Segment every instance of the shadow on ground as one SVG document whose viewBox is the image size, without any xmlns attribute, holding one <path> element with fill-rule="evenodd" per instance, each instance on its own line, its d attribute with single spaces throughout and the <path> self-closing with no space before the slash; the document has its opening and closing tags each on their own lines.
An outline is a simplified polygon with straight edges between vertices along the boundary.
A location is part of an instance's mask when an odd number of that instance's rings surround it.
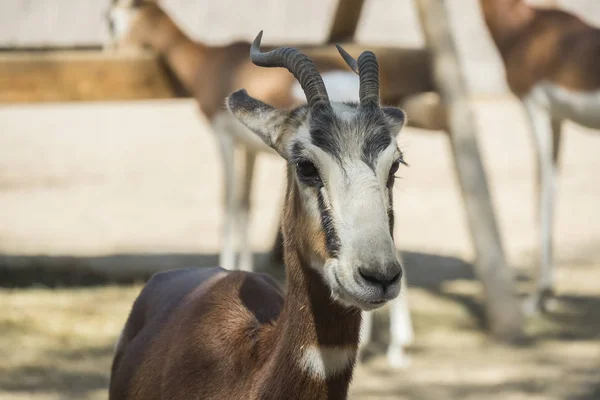
<svg viewBox="0 0 600 400">
<path fill-rule="evenodd" d="M 69 286 L 83 286 L 102 285 L 108 283 L 128 283 L 145 280 L 157 271 L 180 268 L 199 267 L 209 267 L 218 265 L 218 254 L 158 253 L 160 254 L 121 254 L 93 257 L 0 255 L 0 287 L 28 287 L 34 285 L 42 285 L 50 287 Z M 401 252 L 411 286 L 433 288 L 446 281 L 461 279 L 474 280 L 472 265 L 458 258 L 413 252 Z M 282 280 L 284 276 L 283 266 L 273 261 L 268 253 L 258 253 L 253 257 L 258 270 L 267 271 Z"/>
<path fill-rule="evenodd" d="M 549 315 L 535 319 L 529 327 L 535 339 L 522 348 L 505 347 L 491 343 L 482 332 L 484 321 L 478 286 L 472 265 L 457 258 L 403 251 L 402 256 L 411 289 L 411 305 L 418 342 L 410 349 L 415 365 L 408 371 L 394 371 L 381 361 L 389 335 L 389 317 L 385 311 L 375 315 L 376 344 L 371 356 L 359 370 L 351 399 L 428 399 L 559 399 L 590 400 L 600 398 L 600 352 L 597 344 L 600 337 L 600 297 L 578 289 L 579 282 L 595 279 L 585 267 L 571 270 L 577 278 L 575 285 L 558 298 L 558 307 Z M 139 285 L 114 287 L 114 283 L 141 283 L 156 271 L 194 266 L 205 267 L 217 265 L 217 254 L 122 254 L 103 257 L 50 257 L 0 256 L 0 289 L 5 287 L 5 293 L 32 293 L 31 287 L 63 288 L 56 291 L 40 290 L 45 294 L 36 300 L 34 293 L 24 301 L 21 309 L 14 309 L 12 318 L 0 319 L 0 336 L 19 342 L 18 336 L 27 335 L 39 341 L 35 358 L 13 359 L 13 364 L 0 366 L 0 392 L 21 399 L 54 393 L 56 398 L 89 399 L 105 398 L 114 341 L 133 299 L 139 291 Z M 65 312 L 65 307 L 70 309 L 73 335 L 46 329 L 47 321 L 57 320 L 52 311 Z M 98 340 L 77 332 L 77 324 L 88 325 L 94 317 L 100 327 L 115 323 L 115 328 Z M 270 262 L 269 254 L 257 254 L 255 261 L 260 268 L 283 278 L 283 267 Z M 53 303 L 44 310 L 20 320 L 21 311 L 31 310 L 32 304 Z M 100 303 L 106 307 L 94 316 L 90 314 Z M 519 285 L 528 282 L 527 276 L 518 276 Z M 68 299 L 62 302 L 55 300 L 59 292 Z M 79 304 L 87 298 L 88 309 Z M 49 334 L 54 334 L 54 341 L 46 340 Z"/>
<path fill-rule="evenodd" d="M 108 344 L 104 346 L 79 346 L 73 349 L 58 348 L 53 350 L 46 350 L 36 355 L 36 359 L 30 364 L 25 364 L 10 368 L 6 368 L 2 373 L 0 379 L 0 391 L 7 393 L 31 395 L 45 393 L 55 393 L 60 394 L 60 398 L 71 399 L 78 399 L 87 398 L 88 394 L 97 391 L 103 391 L 108 387 L 109 379 L 107 370 L 97 368 L 98 365 L 107 365 L 113 354 L 113 347 Z"/>
<path fill-rule="evenodd" d="M 17 288 L 36 286 L 52 287 L 95 286 L 109 284 L 128 284 L 145 281 L 155 272 L 168 269 L 196 267 L 209 267 L 218 265 L 218 254 L 159 253 L 157 254 L 121 254 L 93 257 L 51 256 L 0 256 L 0 287 Z M 472 293 L 464 293 L 448 290 L 448 284 L 454 282 L 468 282 L 477 283 L 473 265 L 459 258 L 418 252 L 402 251 L 402 257 L 410 287 L 424 289 L 437 296 L 461 305 L 473 318 L 478 328 L 486 330 L 485 310 L 480 298 Z M 600 319 L 600 296 L 569 296 L 557 296 L 557 301 L 562 307 L 548 316 L 548 321 L 569 328 L 556 331 L 544 330 L 538 338 L 550 338 L 575 340 L 600 337 L 600 332 L 596 328 L 589 330 L 588 318 Z M 254 259 L 257 270 L 267 272 L 283 283 L 285 272 L 283 266 L 268 253 L 256 253 Z M 521 273 L 516 276 L 520 288 L 529 283 L 529 277 Z"/>
</svg>

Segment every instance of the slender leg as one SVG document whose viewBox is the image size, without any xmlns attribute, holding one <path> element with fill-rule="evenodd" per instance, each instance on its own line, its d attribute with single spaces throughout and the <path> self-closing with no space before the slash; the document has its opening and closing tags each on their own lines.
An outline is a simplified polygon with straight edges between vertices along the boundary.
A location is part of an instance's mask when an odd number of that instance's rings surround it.
<svg viewBox="0 0 600 400">
<path fill-rule="evenodd" d="M 223 170 L 223 179 L 224 191 L 223 195 L 224 207 L 223 214 L 224 218 L 222 232 L 222 239 L 220 257 L 219 262 L 221 267 L 231 270 L 235 269 L 235 237 L 234 237 L 236 221 L 235 220 L 236 211 L 235 190 L 235 186 L 234 141 L 232 137 L 225 132 L 216 131 L 216 134 L 221 153 L 221 158 Z"/>
<path fill-rule="evenodd" d="M 558 165 L 560 154 L 560 149 L 562 134 L 562 126 L 563 120 L 559 119 L 553 119 L 552 121 L 553 145 L 552 158 L 555 169 L 558 173 Z"/>
<path fill-rule="evenodd" d="M 547 278 L 549 290 L 543 291 L 540 298 L 540 309 L 546 313 L 557 307 L 553 303 L 553 299 L 555 300 L 554 292 L 555 280 L 555 269 L 553 243 L 554 215 L 554 201 L 552 201 L 551 208 L 547 211 L 549 215 L 540 217 L 548 221 L 549 227 L 547 243 L 549 250 L 547 250 L 548 264 L 548 276 Z M 553 178 L 552 195 L 555 199 L 558 174 L 559 170 L 559 160 L 562 130 L 562 120 L 558 119 L 552 119 L 552 156 Z"/>
<path fill-rule="evenodd" d="M 531 100 L 525 100 L 524 105 L 530 120 L 537 156 L 538 167 L 537 176 L 538 180 L 537 195 L 539 226 L 538 236 L 540 240 L 540 255 L 537 280 L 533 295 L 526 304 L 526 312 L 531 314 L 544 309 L 543 304 L 546 298 L 551 297 L 553 292 L 554 276 L 552 254 L 553 212 L 556 181 L 556 165 L 559 143 L 555 143 L 554 139 L 560 135 L 559 122 L 553 123 L 549 112 L 544 108 Z"/>
<path fill-rule="evenodd" d="M 238 220 L 238 226 L 237 233 L 240 245 L 240 261 L 239 268 L 244 271 L 253 271 L 253 255 L 249 239 L 249 224 L 250 206 L 252 186 L 256 159 L 256 152 L 250 149 L 244 148 L 245 162 L 245 171 L 242 184 L 241 182 L 242 187 L 237 216 Z"/>
<path fill-rule="evenodd" d="M 390 342 L 387 353 L 387 357 L 389 365 L 394 368 L 404 368 L 410 365 L 410 359 L 405 353 L 404 348 L 413 342 L 414 337 L 414 333 L 408 305 L 408 294 L 407 289 L 406 280 L 404 277 L 401 282 L 401 292 L 400 296 L 390 303 Z"/>
</svg>

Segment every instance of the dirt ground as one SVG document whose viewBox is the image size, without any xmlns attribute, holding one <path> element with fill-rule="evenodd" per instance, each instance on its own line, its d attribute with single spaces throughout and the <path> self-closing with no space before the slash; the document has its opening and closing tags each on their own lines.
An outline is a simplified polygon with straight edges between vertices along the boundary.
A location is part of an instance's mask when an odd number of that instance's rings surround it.
<svg viewBox="0 0 600 400">
<path fill-rule="evenodd" d="M 454 279 L 435 282 L 413 279 L 409 296 L 416 332 L 416 340 L 410 351 L 412 363 L 407 370 L 392 370 L 387 367 L 382 352 L 386 334 L 384 312 L 377 318 L 382 347 L 373 346 L 374 355 L 358 368 L 351 389 L 351 399 L 424 399 L 548 400 L 552 399 L 589 400 L 600 399 L 600 265 L 562 265 L 558 277 L 559 300 L 550 316 L 532 318 L 527 324 L 528 342 L 521 346 L 513 347 L 492 343 L 481 328 L 478 286 L 469 273 L 469 266 L 458 263 L 454 269 Z M 106 399 L 113 346 L 133 300 L 141 288 L 141 284 L 50 289 L 44 287 L 0 289 L 0 360 L 0 396 L 3 400 Z"/>
</svg>

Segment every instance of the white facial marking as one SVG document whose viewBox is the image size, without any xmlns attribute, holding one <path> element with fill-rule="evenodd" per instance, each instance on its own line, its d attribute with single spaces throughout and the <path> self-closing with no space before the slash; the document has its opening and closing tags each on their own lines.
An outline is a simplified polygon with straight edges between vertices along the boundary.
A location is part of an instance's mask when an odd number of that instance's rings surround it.
<svg viewBox="0 0 600 400">
<path fill-rule="evenodd" d="M 575 122 L 593 129 L 600 129 L 600 90 L 584 92 L 570 90 L 548 82 L 542 82 L 534 87 L 530 93 L 526 96 L 528 100 L 536 102 L 537 104 L 550 110 L 552 114 L 561 118 L 573 120 Z"/>
<path fill-rule="evenodd" d="M 299 363 L 300 368 L 314 378 L 324 380 L 328 378 L 339 374 L 343 372 L 350 366 L 356 355 L 355 349 L 348 346 L 318 346 L 312 345 L 303 348 Z"/>
<path fill-rule="evenodd" d="M 343 222 L 337 229 L 342 243 L 362 242 L 364 237 L 380 238 L 391 242 L 391 238 L 380 230 L 382 225 L 386 229 L 388 221 L 387 212 L 389 204 L 386 185 L 389 169 L 397 156 L 396 146 L 394 142 L 379 155 L 375 168 L 376 176 L 370 167 L 361 162 L 354 163 L 346 168 L 348 184 L 344 184 L 342 178 L 332 179 L 329 190 L 332 207 Z M 375 253 L 381 251 L 380 246 L 372 246 L 371 251 Z M 373 260 L 378 259 L 377 255 L 373 253 Z M 345 248 L 352 253 L 351 248 Z M 362 228 L 357 231 L 355 227 Z"/>
<path fill-rule="evenodd" d="M 336 114 L 340 119 L 345 121 L 349 121 L 353 119 L 356 113 L 356 108 L 347 104 L 341 103 L 333 103 L 332 105 L 333 109 Z"/>
</svg>

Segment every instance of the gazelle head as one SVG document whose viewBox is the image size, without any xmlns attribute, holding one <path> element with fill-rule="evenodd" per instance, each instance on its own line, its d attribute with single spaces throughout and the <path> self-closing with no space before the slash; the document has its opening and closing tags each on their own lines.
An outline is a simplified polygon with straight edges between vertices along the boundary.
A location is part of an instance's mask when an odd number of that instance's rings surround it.
<svg viewBox="0 0 600 400">
<path fill-rule="evenodd" d="M 108 24 L 111 44 L 114 47 L 132 47 L 153 46 L 152 40 L 159 40 L 154 38 L 159 38 L 158 31 L 164 27 L 159 26 L 165 20 L 163 11 L 158 7 L 155 1 L 147 0 L 113 0 L 112 5 L 106 16 Z"/>
<path fill-rule="evenodd" d="M 285 67 L 297 78 L 306 95 L 307 104 L 291 110 L 279 110 L 252 97 L 243 89 L 228 96 L 227 105 L 232 114 L 282 156 L 288 162 L 288 187 L 283 225 L 286 246 L 290 245 L 299 251 L 304 262 L 319 272 L 332 294 L 334 300 L 344 305 L 370 311 L 399 295 L 402 272 L 392 235 L 394 219 L 392 204 L 392 189 L 396 172 L 403 161 L 402 154 L 396 143 L 396 138 L 405 121 L 405 114 L 397 108 L 380 107 L 378 65 L 373 52 L 363 52 L 357 62 L 342 49 L 338 47 L 347 62 L 360 77 L 360 103 L 331 103 L 321 77 L 312 61 L 294 48 L 281 48 L 265 53 L 260 53 L 261 31 L 251 46 L 251 59 L 257 65 L 267 67 Z"/>
</svg>

